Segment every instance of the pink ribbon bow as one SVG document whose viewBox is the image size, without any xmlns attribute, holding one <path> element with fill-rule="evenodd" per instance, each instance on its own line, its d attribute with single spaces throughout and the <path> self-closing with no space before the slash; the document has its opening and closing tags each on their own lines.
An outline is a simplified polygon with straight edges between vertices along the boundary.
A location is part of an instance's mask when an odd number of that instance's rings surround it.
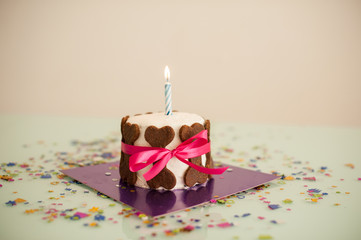
<svg viewBox="0 0 361 240">
<path fill-rule="evenodd" d="M 209 174 L 221 174 L 229 167 L 217 168 L 207 168 L 200 166 L 194 164 L 185 159 L 194 158 L 210 152 L 210 144 L 207 139 L 207 130 L 203 130 L 203 131 L 183 142 L 179 146 L 173 150 L 157 147 L 151 147 L 135 146 L 126 144 L 122 141 L 121 150 L 125 153 L 130 155 L 129 162 L 129 168 L 131 172 L 136 172 L 142 169 L 155 162 L 157 162 L 143 175 L 146 181 L 148 181 L 156 176 L 167 164 L 172 157 L 178 158 L 179 160 L 202 173 Z"/>
</svg>

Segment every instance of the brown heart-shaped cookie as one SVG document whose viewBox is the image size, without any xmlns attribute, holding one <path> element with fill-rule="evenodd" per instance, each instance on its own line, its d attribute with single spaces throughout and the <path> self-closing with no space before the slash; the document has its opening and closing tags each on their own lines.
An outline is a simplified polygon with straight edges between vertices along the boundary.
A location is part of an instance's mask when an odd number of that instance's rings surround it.
<svg viewBox="0 0 361 240">
<path fill-rule="evenodd" d="M 153 147 L 160 147 L 164 148 L 174 139 L 175 133 L 172 127 L 168 126 L 165 126 L 161 128 L 158 128 L 154 126 L 149 126 L 145 132 L 145 138 L 148 143 Z M 176 184 L 176 179 L 173 173 L 165 167 L 152 179 L 147 182 L 150 188 L 155 189 L 160 187 L 164 187 L 166 189 L 172 189 Z"/>
<path fill-rule="evenodd" d="M 125 122 L 122 126 L 122 133 L 123 141 L 127 144 L 133 145 L 134 143 L 138 138 L 140 134 L 140 130 L 138 125 L 136 124 L 132 124 Z"/>
<path fill-rule="evenodd" d="M 184 125 L 180 128 L 179 132 L 179 136 L 182 142 L 183 142 L 197 134 L 203 130 L 204 130 L 204 126 L 203 125 L 198 123 L 195 123 L 190 126 Z"/>
<path fill-rule="evenodd" d="M 191 167 L 189 167 L 186 171 L 184 175 L 184 181 L 185 185 L 191 187 L 198 183 L 202 184 L 203 183 L 207 181 L 208 175 L 200 172 Z M 180 138 L 183 142 L 190 138 L 194 136 L 205 129 L 207 127 L 209 127 L 209 120 L 208 122 L 206 121 L 204 125 L 197 123 L 192 124 L 192 126 L 190 126 L 184 125 L 180 128 L 179 133 Z M 189 159 L 190 162 L 199 166 L 202 166 L 202 160 L 201 156 Z"/>
<path fill-rule="evenodd" d="M 145 134 L 145 140 L 153 147 L 159 147 L 164 148 L 174 139 L 175 133 L 172 127 L 168 126 L 165 126 L 161 128 L 158 128 L 154 126 L 150 126 L 146 129 Z"/>
<path fill-rule="evenodd" d="M 134 143 L 138 138 L 140 134 L 140 130 L 138 125 L 137 124 L 133 124 L 127 123 L 129 116 L 127 116 L 122 119 L 121 125 L 122 141 L 127 144 L 134 145 Z M 129 170 L 129 155 L 122 152 L 121 153 L 121 157 L 120 162 L 119 171 L 122 181 L 123 181 L 131 185 L 135 185 L 137 178 L 137 174 Z"/>
<path fill-rule="evenodd" d="M 211 152 L 208 152 L 206 155 L 206 165 L 205 167 L 209 168 L 213 168 L 214 166 L 213 160 L 211 156 Z M 208 141 L 210 141 L 210 122 L 209 120 L 205 120 L 204 127 L 207 131 Z M 212 178 L 212 175 L 210 174 L 209 173 L 208 178 Z"/>
</svg>

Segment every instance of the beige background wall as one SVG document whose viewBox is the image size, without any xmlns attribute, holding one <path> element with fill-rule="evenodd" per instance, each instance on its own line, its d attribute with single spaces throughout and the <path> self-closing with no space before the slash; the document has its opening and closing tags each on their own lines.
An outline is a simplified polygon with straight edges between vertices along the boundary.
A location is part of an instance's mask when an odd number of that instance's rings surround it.
<svg viewBox="0 0 361 240">
<path fill-rule="evenodd" d="M 180 110 L 202 114 L 214 120 L 226 120 L 246 122 L 267 123 L 343 125 L 361 125 L 361 1 L 308 0 L 292 1 L 287 0 L 193 1 L 124 1 L 64 0 L 60 1 L 0 0 L 0 113 L 14 113 L 101 116 L 119 117 L 130 113 L 164 110 L 164 88 L 163 71 L 166 64 L 170 66 L 173 89 L 173 107 Z"/>
</svg>

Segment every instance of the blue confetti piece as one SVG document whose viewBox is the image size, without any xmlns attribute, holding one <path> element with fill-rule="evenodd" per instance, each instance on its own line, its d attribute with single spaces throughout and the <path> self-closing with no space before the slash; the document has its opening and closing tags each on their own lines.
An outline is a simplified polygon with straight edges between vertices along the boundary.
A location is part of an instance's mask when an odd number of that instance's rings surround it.
<svg viewBox="0 0 361 240">
<path fill-rule="evenodd" d="M 271 204 L 267 206 L 272 210 L 274 210 L 280 208 L 281 206 L 277 204 Z"/>
<path fill-rule="evenodd" d="M 41 176 L 41 178 L 46 179 L 52 178 L 53 177 L 49 174 L 45 174 Z"/>
<path fill-rule="evenodd" d="M 246 213 L 242 215 L 243 218 L 251 215 L 250 213 Z"/>
<path fill-rule="evenodd" d="M 16 204 L 16 202 L 14 201 L 8 200 L 10 201 L 6 202 L 6 205 L 11 206 L 15 206 Z"/>
<path fill-rule="evenodd" d="M 320 193 L 321 191 L 322 190 L 316 189 L 308 189 L 308 192 Z"/>
<path fill-rule="evenodd" d="M 112 153 L 110 152 L 104 152 L 106 153 L 102 153 L 101 157 L 106 158 L 112 158 Z"/>
<path fill-rule="evenodd" d="M 105 220 L 105 216 L 100 214 L 98 214 L 94 216 L 94 219 L 97 221 L 104 221 Z"/>
<path fill-rule="evenodd" d="M 244 199 L 245 197 L 245 195 L 237 195 L 237 198 L 240 199 Z"/>
</svg>

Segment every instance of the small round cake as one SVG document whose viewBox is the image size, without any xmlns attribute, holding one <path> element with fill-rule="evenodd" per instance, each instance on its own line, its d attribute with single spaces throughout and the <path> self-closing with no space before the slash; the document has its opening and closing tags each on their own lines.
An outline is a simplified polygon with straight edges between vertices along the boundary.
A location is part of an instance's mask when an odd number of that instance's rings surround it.
<svg viewBox="0 0 361 240">
<path fill-rule="evenodd" d="M 210 126 L 210 121 L 196 114 L 181 112 L 175 112 L 171 115 L 165 115 L 163 111 L 158 113 L 153 113 L 139 114 L 132 116 L 127 116 L 123 118 L 121 124 L 122 142 L 128 145 L 147 147 L 165 148 L 169 150 L 173 150 L 190 138 L 198 134 L 204 130 L 207 130 L 207 138 L 209 142 Z M 152 164 L 136 172 L 129 171 L 129 162 L 130 156 L 122 151 L 119 170 L 122 181 L 128 184 L 144 188 L 161 189 L 179 189 L 193 186 L 197 184 L 203 184 L 212 176 L 208 174 L 200 172 L 184 163 L 175 157 L 172 157 L 164 168 L 154 177 L 147 182 L 143 176 L 152 166 Z M 188 159 L 188 161 L 196 165 L 207 168 L 213 168 L 213 161 L 209 152 L 200 156 Z"/>
</svg>

